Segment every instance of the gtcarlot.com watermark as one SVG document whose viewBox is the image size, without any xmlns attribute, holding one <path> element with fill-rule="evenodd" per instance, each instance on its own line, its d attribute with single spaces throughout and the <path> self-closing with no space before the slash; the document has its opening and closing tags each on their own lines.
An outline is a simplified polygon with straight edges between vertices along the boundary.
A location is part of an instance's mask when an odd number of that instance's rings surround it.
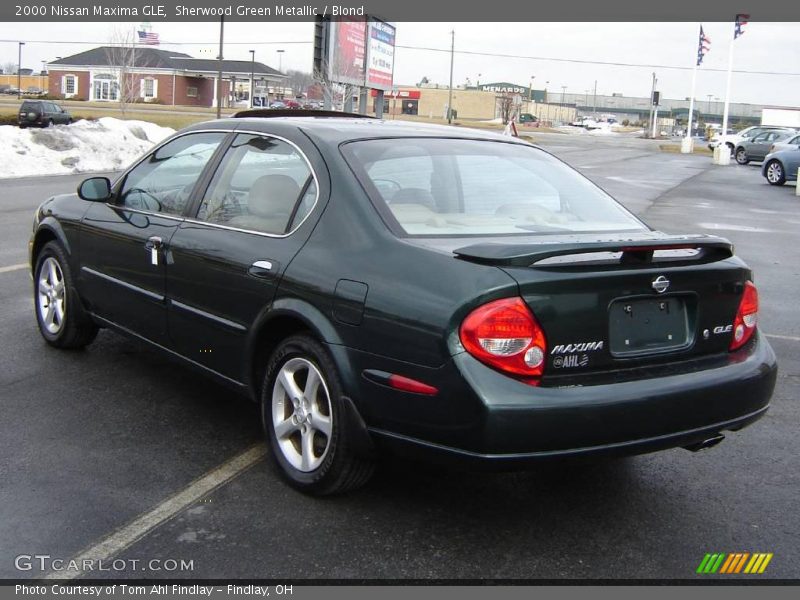
<svg viewBox="0 0 800 600">
<path fill-rule="evenodd" d="M 44 554 L 22 554 L 15 557 L 14 564 L 16 569 L 20 571 L 35 571 L 46 573 L 60 574 L 67 576 L 77 573 L 118 572 L 190 572 L 194 570 L 194 561 L 181 559 L 138 559 L 134 558 L 128 559 L 63 559 Z"/>
</svg>

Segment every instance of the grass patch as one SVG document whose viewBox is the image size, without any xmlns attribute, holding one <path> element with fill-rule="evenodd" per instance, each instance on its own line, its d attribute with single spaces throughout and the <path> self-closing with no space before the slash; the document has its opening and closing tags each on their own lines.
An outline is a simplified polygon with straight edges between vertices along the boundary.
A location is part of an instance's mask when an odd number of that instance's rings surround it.
<svg viewBox="0 0 800 600">
<path fill-rule="evenodd" d="M 670 153 L 681 153 L 681 146 L 673 144 L 659 144 L 659 150 L 663 152 Z M 692 153 L 698 155 L 713 156 L 713 152 L 707 148 L 702 146 L 695 145 Z"/>
</svg>

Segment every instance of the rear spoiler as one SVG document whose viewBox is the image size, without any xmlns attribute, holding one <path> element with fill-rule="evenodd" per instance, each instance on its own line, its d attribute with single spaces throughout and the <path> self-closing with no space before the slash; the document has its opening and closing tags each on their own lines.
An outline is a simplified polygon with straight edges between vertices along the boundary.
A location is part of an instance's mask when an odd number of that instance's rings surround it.
<svg viewBox="0 0 800 600">
<path fill-rule="evenodd" d="M 726 239 L 714 236 L 697 235 L 699 236 L 668 236 L 653 239 L 623 240 L 570 241 L 538 244 L 484 243 L 466 246 L 453 251 L 458 258 L 477 263 L 499 266 L 535 266 L 535 263 L 554 257 L 598 253 L 622 253 L 619 264 L 648 264 L 653 262 L 654 252 L 661 250 L 696 250 L 697 254 L 690 258 L 691 262 L 711 262 L 725 259 L 733 256 L 733 245 Z"/>
</svg>

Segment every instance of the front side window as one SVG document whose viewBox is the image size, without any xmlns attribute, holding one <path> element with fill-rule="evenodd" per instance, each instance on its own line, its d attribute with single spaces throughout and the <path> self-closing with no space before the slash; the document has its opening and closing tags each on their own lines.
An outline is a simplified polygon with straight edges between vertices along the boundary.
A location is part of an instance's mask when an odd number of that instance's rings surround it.
<svg viewBox="0 0 800 600">
<path fill-rule="evenodd" d="M 648 228 L 603 191 L 573 169 L 541 150 L 525 145 L 491 141 L 438 138 L 360 140 L 343 145 L 342 151 L 376 206 L 391 228 L 401 235 L 459 236 L 606 231 L 640 231 Z"/>
<path fill-rule="evenodd" d="M 251 134 L 238 134 L 229 148 L 211 183 L 198 212 L 198 219 L 212 223 L 242 229 L 278 235 L 286 234 L 296 228 L 306 217 L 313 207 L 317 196 L 317 187 L 310 167 L 299 151 L 286 142 L 266 136 Z"/>
<path fill-rule="evenodd" d="M 183 213 L 187 205 L 193 188 L 211 157 L 226 135 L 224 132 L 188 134 L 177 138 L 160 147 L 128 173 L 119 194 L 118 204 L 128 208 L 179 215 Z"/>
</svg>

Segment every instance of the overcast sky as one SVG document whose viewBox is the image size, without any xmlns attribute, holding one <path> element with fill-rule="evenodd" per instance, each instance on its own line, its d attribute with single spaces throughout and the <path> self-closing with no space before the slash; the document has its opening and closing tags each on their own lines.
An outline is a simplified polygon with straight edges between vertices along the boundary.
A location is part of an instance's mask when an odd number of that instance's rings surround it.
<svg viewBox="0 0 800 600">
<path fill-rule="evenodd" d="M 692 67 L 696 50 L 699 23 L 397 23 L 397 45 L 449 49 L 450 31 L 454 28 L 456 50 L 565 59 Z M 646 96 L 650 93 L 652 71 L 656 72 L 659 90 L 668 98 L 685 98 L 691 93 L 691 71 L 654 67 L 615 66 L 456 54 L 454 69 L 454 84 L 463 84 L 467 78 L 487 83 L 501 80 L 527 86 L 535 75 L 534 88 L 560 93 L 563 85 L 569 92 L 582 93 L 593 88 L 596 79 L 598 94 L 622 93 L 627 96 Z M 734 70 L 784 72 L 792 75 L 762 75 L 734 73 L 731 100 L 737 102 L 800 106 L 800 23 L 748 23 L 745 35 L 735 41 Z M 133 23 L 0 23 L 0 56 L 0 64 L 17 61 L 17 40 L 28 41 L 23 50 L 23 67 L 41 69 L 41 61 L 73 54 L 110 40 L 113 29 L 133 31 Z M 245 23 L 227 22 L 225 28 L 225 58 L 250 60 L 249 49 L 256 49 L 256 59 L 276 68 L 280 65 L 277 50 L 282 48 L 282 68 L 312 70 L 312 23 Z M 711 38 L 711 49 L 698 73 L 696 97 L 701 101 L 724 99 L 729 46 L 733 23 L 704 23 L 705 34 Z M 163 49 L 180 51 L 196 56 L 217 56 L 219 25 L 215 23 L 155 23 L 152 30 L 160 35 Z M 395 66 L 395 83 L 412 85 L 425 76 L 435 83 L 448 84 L 450 53 L 397 48 Z M 79 41 L 71 44 L 36 43 L 32 40 Z M 188 45 L 172 45 L 168 42 L 192 43 Z"/>
</svg>

